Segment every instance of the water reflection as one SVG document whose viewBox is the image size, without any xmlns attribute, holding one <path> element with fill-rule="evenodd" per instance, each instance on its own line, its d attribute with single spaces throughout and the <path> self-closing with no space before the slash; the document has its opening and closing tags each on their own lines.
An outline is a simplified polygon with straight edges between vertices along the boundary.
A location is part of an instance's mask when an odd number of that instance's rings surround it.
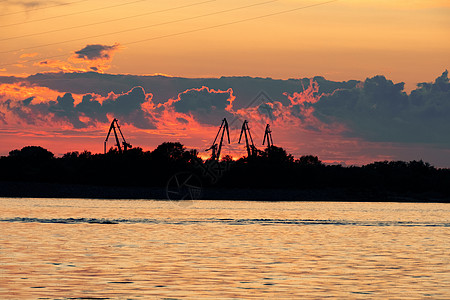
<svg viewBox="0 0 450 300">
<path fill-rule="evenodd" d="M 0 229 L 0 268 L 2 276 L 0 287 L 0 298 L 101 298 L 105 299 L 128 298 L 275 298 L 322 298 L 326 297 L 347 298 L 446 298 L 449 294 L 448 245 L 449 210 L 446 204 L 344 203 L 276 203 L 229 201 L 199 201 L 185 210 L 168 202 L 152 201 L 115 201 L 68 199 L 1 199 Z"/>
</svg>

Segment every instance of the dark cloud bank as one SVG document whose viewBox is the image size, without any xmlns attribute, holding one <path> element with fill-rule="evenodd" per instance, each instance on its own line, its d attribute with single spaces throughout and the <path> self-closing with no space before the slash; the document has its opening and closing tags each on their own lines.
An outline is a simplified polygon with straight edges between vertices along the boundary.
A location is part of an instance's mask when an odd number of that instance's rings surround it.
<svg viewBox="0 0 450 300">
<path fill-rule="evenodd" d="M 77 128 L 89 126 L 89 122 L 107 122 L 107 114 L 111 114 L 125 122 L 140 128 L 154 128 L 154 121 L 148 111 L 143 108 L 144 103 L 155 105 L 166 103 L 156 110 L 166 109 L 169 105 L 174 111 L 192 115 L 202 123 L 218 125 L 222 116 L 232 116 L 227 106 L 231 104 L 234 111 L 248 107 L 277 106 L 290 106 L 298 110 L 297 117 L 302 118 L 302 111 L 312 107 L 314 117 L 331 126 L 335 123 L 344 124 L 347 129 L 346 135 L 372 141 L 389 142 L 428 143 L 450 145 L 450 86 L 447 70 L 432 83 L 421 83 L 410 94 L 404 93 L 404 83 L 394 83 L 383 76 L 377 76 L 367 79 L 363 82 L 353 80 L 342 82 L 329 81 L 321 77 L 312 78 L 320 88 L 314 92 L 315 101 L 307 101 L 293 105 L 288 96 L 306 89 L 310 86 L 310 79 L 300 79 L 278 80 L 267 78 L 235 77 L 207 78 L 192 79 L 160 76 L 142 76 L 101 74 L 92 72 L 84 73 L 58 73 L 36 74 L 25 79 L 10 77 L 0 77 L 0 82 L 7 83 L 22 82 L 47 87 L 67 94 L 47 103 L 34 104 L 31 98 L 25 99 L 21 105 L 14 106 L 7 100 L 2 104 L 18 115 L 27 118 L 26 114 L 39 113 L 43 114 L 51 112 L 56 117 L 66 119 Z M 84 95 L 82 102 L 75 105 L 72 93 Z M 80 122 L 80 116 L 87 116 L 90 121 Z M 263 90 L 264 99 L 257 99 Z M 104 100 L 100 101 L 95 98 L 101 96 Z"/>
<path fill-rule="evenodd" d="M 283 95 L 284 92 L 291 94 L 302 89 L 302 84 L 306 88 L 309 86 L 310 78 L 299 79 L 279 80 L 268 78 L 240 77 L 202 78 L 183 78 L 179 77 L 153 76 L 123 75 L 102 74 L 94 72 L 87 72 L 85 73 L 47 73 L 43 74 L 39 73 L 26 78 L 27 82 L 50 88 L 62 92 L 67 92 L 80 94 L 91 93 L 96 93 L 104 96 L 108 95 L 111 91 L 117 94 L 126 92 L 137 86 L 142 86 L 148 94 L 148 92 L 153 93 L 153 100 L 156 104 L 166 102 L 167 99 L 176 98 L 178 94 L 193 88 L 199 88 L 206 86 L 212 89 L 225 91 L 230 88 L 232 88 L 239 101 L 235 102 L 235 110 L 246 106 L 246 102 L 256 97 L 261 91 L 265 91 L 270 97 L 285 104 L 289 103 L 287 97 Z M 346 82 L 336 82 L 327 80 L 322 77 L 315 77 L 314 80 L 317 81 L 320 87 L 319 93 L 329 93 L 340 88 L 351 88 L 357 85 L 359 81 L 353 80 Z M 10 78 L 10 81 L 19 81 L 23 79 Z M 0 77 L 0 81 L 9 79 Z"/>
<path fill-rule="evenodd" d="M 42 103 L 32 104 L 33 97 L 26 99 L 17 105 L 12 104 L 10 100 L 4 103 L 13 112 L 29 123 L 33 123 L 36 118 L 52 116 L 54 121 L 67 121 L 72 124 L 75 128 L 85 128 L 98 122 L 104 123 L 108 122 L 107 114 L 110 114 L 126 123 L 131 124 L 138 128 L 147 129 L 151 129 L 155 128 L 153 122 L 146 115 L 142 108 L 142 104 L 148 99 L 142 87 L 135 87 L 130 91 L 121 95 L 110 94 L 100 102 L 91 94 L 84 95 L 81 102 L 75 105 L 75 101 L 71 93 L 66 93 L 61 97 L 57 97 L 56 101 L 50 101 L 46 103 Z M 89 120 L 84 122 L 79 119 L 86 116 Z"/>
<path fill-rule="evenodd" d="M 426 143 L 450 143 L 450 87 L 447 70 L 432 83 L 422 83 L 408 95 L 403 91 L 404 83 L 396 84 L 382 76 L 376 76 L 365 80 L 361 86 L 336 91 L 330 95 L 324 96 L 314 105 L 315 115 L 325 122 L 336 121 L 346 124 L 351 130 L 348 134 L 361 137 L 371 141 Z"/>
</svg>

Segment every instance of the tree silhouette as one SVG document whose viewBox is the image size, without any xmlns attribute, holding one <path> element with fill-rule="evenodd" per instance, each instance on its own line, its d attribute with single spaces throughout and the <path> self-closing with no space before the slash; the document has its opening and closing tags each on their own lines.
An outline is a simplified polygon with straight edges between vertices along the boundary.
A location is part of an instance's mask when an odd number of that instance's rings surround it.
<svg viewBox="0 0 450 300">
<path fill-rule="evenodd" d="M 77 159 L 79 156 L 79 152 L 77 151 L 72 151 L 74 152 L 69 152 L 65 153 L 62 157 L 62 159 Z"/>
<path fill-rule="evenodd" d="M 77 152 L 68 152 L 59 158 L 55 158 L 52 152 L 38 146 L 28 146 L 18 150 L 12 150 L 7 157 L 0 157 L 0 182 L 22 182 L 26 184 L 30 182 L 49 183 L 82 184 L 89 186 L 129 187 L 131 191 L 136 187 L 165 187 L 169 178 L 179 172 L 189 171 L 196 174 L 212 187 L 224 188 L 300 190 L 324 195 L 323 199 L 356 200 L 390 201 L 392 194 L 408 199 L 450 199 L 450 169 L 438 169 L 423 161 L 386 161 L 376 162 L 359 167 L 355 166 L 347 167 L 332 165 L 324 165 L 317 156 L 305 155 L 294 161 L 294 157 L 281 147 L 271 146 L 254 156 L 233 161 L 231 156 L 223 156 L 222 161 L 227 162 L 227 168 L 221 170 L 217 181 L 209 183 L 207 175 L 217 171 L 208 161 L 204 162 L 199 158 L 197 149 L 187 150 L 180 142 L 165 142 L 152 151 L 144 151 L 140 148 L 132 148 L 121 154 L 115 148 L 106 154 L 93 154 L 89 151 Z M 18 190 L 7 196 L 23 196 L 22 191 Z"/>
<path fill-rule="evenodd" d="M 287 153 L 286 150 L 280 147 L 275 146 L 271 145 L 271 146 L 266 148 L 262 154 L 263 158 L 265 158 L 271 163 L 291 163 L 295 160 L 294 159 L 292 155 Z"/>
<path fill-rule="evenodd" d="M 324 165 L 322 163 L 317 156 L 310 155 L 306 155 L 301 157 L 299 158 L 301 159 L 296 160 L 296 164 L 297 163 L 302 166 L 315 166 L 315 167 Z"/>
<path fill-rule="evenodd" d="M 231 156 L 227 154 L 228 155 L 223 156 L 221 160 L 223 162 L 232 162 L 233 160 L 232 156 Z"/>
<path fill-rule="evenodd" d="M 42 147 L 38 146 L 28 146 L 24 147 L 20 150 L 13 150 L 9 152 L 9 156 L 13 158 L 21 159 L 26 160 L 33 160 L 37 161 L 48 160 L 52 159 L 54 156 L 54 154 L 46 149 Z"/>
<path fill-rule="evenodd" d="M 184 146 L 181 143 L 177 142 L 165 142 L 161 144 L 151 153 L 151 154 L 153 158 L 157 159 L 161 159 L 165 161 L 175 161 L 180 160 L 184 158 L 184 154 L 186 150 Z"/>
</svg>

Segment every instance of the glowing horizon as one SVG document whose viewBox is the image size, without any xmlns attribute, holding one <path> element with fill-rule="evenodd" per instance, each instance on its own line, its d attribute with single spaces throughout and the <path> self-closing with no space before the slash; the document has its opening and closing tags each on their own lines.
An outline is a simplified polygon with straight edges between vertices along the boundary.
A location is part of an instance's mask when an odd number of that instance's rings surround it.
<svg viewBox="0 0 450 300">
<path fill-rule="evenodd" d="M 441 151 L 438 144 L 422 143 L 423 139 L 427 140 L 427 132 L 408 137 L 398 138 L 405 133 L 400 127 L 397 138 L 382 138 L 387 134 L 383 128 L 376 129 L 368 123 L 371 132 L 361 131 L 345 118 L 339 121 L 339 115 L 323 118 L 328 113 L 321 107 L 341 93 L 339 88 L 332 93 L 319 92 L 320 85 L 313 79 L 296 83 L 294 92 L 284 92 L 274 99 L 255 99 L 248 103 L 241 87 L 237 86 L 238 96 L 232 88 L 224 89 L 215 89 L 207 87 L 181 89 L 177 96 L 160 99 L 137 85 L 125 92 L 119 93 L 111 92 L 104 96 L 94 92 L 82 93 L 67 93 L 25 82 L 20 82 L 0 85 L 1 94 L 0 109 L 2 124 L 1 134 L 6 142 L 0 148 L 3 156 L 12 150 L 31 145 L 41 146 L 60 156 L 66 152 L 87 150 L 96 153 L 103 153 L 103 141 L 113 118 L 118 118 L 127 141 L 136 147 L 151 151 L 163 142 L 180 142 L 190 149 L 197 149 L 202 157 L 208 156 L 204 149 L 209 148 L 223 117 L 227 117 L 231 125 L 230 136 L 233 144 L 224 146 L 222 155 L 231 155 L 235 160 L 245 155 L 244 145 L 236 144 L 242 121 L 248 120 L 256 147 L 262 149 L 261 145 L 265 124 L 270 123 L 273 129 L 275 145 L 282 147 L 297 158 L 306 155 L 317 155 L 323 162 L 347 165 L 360 165 L 381 160 L 415 160 L 424 159 L 438 166 L 447 166 L 446 154 L 448 150 L 445 140 Z M 393 83 L 383 77 L 375 77 L 364 82 L 355 82 L 353 87 L 342 92 L 359 94 L 363 92 L 370 96 L 373 83 L 381 93 L 394 89 L 392 108 L 397 98 L 411 97 L 401 91 L 402 85 Z M 412 107 L 403 113 L 404 121 L 409 122 L 415 118 L 416 108 Z M 79 79 L 82 84 L 84 73 L 68 73 L 74 85 Z M 47 74 L 56 83 L 64 82 L 64 73 Z M 443 82 L 449 85 L 447 75 L 445 71 L 436 81 L 436 87 Z M 184 80 L 156 77 L 161 87 L 166 86 L 165 80 Z M 369 109 L 374 109 L 376 105 L 384 105 L 373 97 L 374 104 L 367 103 Z M 327 85 L 345 84 L 322 79 L 325 89 Z M 268 81 L 263 79 L 241 79 L 245 88 L 245 80 Z M 382 116 L 390 110 L 389 106 L 380 111 Z M 423 93 L 428 89 L 420 88 L 413 93 Z M 97 75 L 99 79 L 109 75 Z M 163 91 L 156 87 L 155 92 Z M 271 80 L 279 85 L 279 81 Z"/>
<path fill-rule="evenodd" d="M 48 4 L 43 1 L 2 2 L 0 53 L 0 117 L 2 144 L 0 154 L 32 144 L 42 146 L 59 155 L 69 151 L 89 151 L 101 153 L 103 136 L 112 118 L 117 116 L 132 144 L 150 150 L 165 141 L 178 140 L 189 148 L 207 149 L 222 117 L 238 118 L 253 117 L 251 125 L 267 122 L 258 107 L 244 109 L 243 104 L 255 95 L 254 90 L 238 90 L 224 81 L 216 86 L 204 83 L 223 76 L 245 76 L 274 79 L 270 84 L 283 86 L 291 79 L 322 77 L 343 87 L 349 80 L 359 80 L 361 86 L 367 78 L 375 78 L 371 84 L 382 85 L 392 101 L 402 101 L 404 91 L 412 104 L 411 92 L 422 82 L 432 82 L 450 66 L 450 4 L 446 1 L 357 1 L 353 0 L 317 1 L 280 0 L 276 1 L 236 1 L 206 0 L 189 2 L 174 0 L 149 4 L 145 1 L 117 2 L 98 0 Z M 445 100 L 446 95 L 432 96 L 438 102 L 422 104 L 419 116 L 412 106 L 405 106 L 405 111 L 396 111 L 395 105 L 385 108 L 382 100 L 365 95 L 359 100 L 378 109 L 372 123 L 354 117 L 346 104 L 339 108 L 332 101 L 347 102 L 343 95 L 327 96 L 320 102 L 321 92 L 305 95 L 305 88 L 300 85 L 275 96 L 268 108 L 276 115 L 274 127 L 276 143 L 298 158 L 304 154 L 318 155 L 322 161 L 362 165 L 373 160 L 396 159 L 410 160 L 424 158 L 441 166 L 450 166 L 448 145 L 439 128 L 447 126 L 438 112 L 433 120 L 434 107 Z M 175 82 L 179 78 L 193 78 L 193 86 L 148 85 L 138 98 L 127 97 L 135 103 L 114 102 L 141 85 L 130 82 L 142 80 L 144 74 L 168 74 Z M 54 73 L 55 81 L 37 82 L 28 77 L 38 73 L 58 72 L 83 74 L 90 71 L 107 74 L 127 74 L 108 84 L 73 76 L 72 83 L 57 83 L 58 73 Z M 386 128 L 376 128 L 384 113 L 394 127 L 399 126 L 404 133 L 404 138 L 397 132 L 391 135 Z M 234 157 L 246 153 L 238 146 L 229 148 Z M 395 84 L 376 80 L 376 75 L 384 76 Z M 351 86 L 348 92 L 357 97 L 359 92 Z M 73 84 L 80 85 L 80 92 L 70 90 Z M 96 115 L 91 111 L 95 106 L 102 109 Z M 96 83 L 106 85 L 99 93 Z M 305 105 L 297 97 L 308 97 Z M 264 82 L 260 82 L 259 90 L 264 90 Z M 82 107 L 77 105 L 89 98 Z M 128 114 L 127 105 L 134 111 Z M 372 116 L 365 110 L 366 119 Z M 401 81 L 406 84 L 400 91 Z"/>
</svg>

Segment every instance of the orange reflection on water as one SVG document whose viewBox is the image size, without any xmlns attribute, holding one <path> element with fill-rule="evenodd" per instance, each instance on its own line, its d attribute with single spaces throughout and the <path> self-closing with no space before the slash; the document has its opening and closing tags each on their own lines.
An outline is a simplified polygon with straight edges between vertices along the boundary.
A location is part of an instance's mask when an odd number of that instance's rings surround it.
<svg viewBox="0 0 450 300">
<path fill-rule="evenodd" d="M 322 298 L 330 296 L 337 298 L 446 298 L 449 294 L 448 245 L 449 209 L 447 204 L 425 204 L 302 202 L 282 203 L 231 201 L 197 201 L 188 207 L 165 201 L 144 201 L 60 199 L 1 199 L 0 267 L 2 275 L 0 298 L 79 298 L 83 297 L 118 298 L 156 297 L 161 298 Z"/>
</svg>

